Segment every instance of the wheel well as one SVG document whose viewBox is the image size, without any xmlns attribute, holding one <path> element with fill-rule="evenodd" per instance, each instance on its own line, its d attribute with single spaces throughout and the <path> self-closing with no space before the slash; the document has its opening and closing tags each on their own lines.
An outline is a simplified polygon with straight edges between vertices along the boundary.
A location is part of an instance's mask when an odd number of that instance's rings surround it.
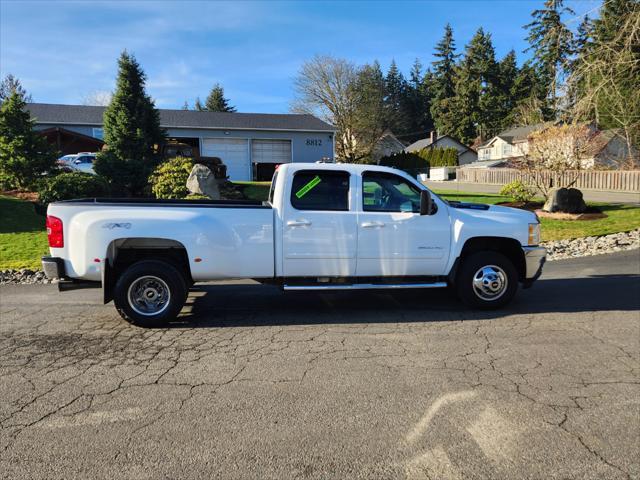
<svg viewBox="0 0 640 480">
<path fill-rule="evenodd" d="M 142 260 L 160 260 L 169 263 L 175 267 L 184 275 L 185 281 L 192 282 L 189 260 L 186 249 L 182 244 L 176 241 L 163 239 L 120 239 L 111 243 L 108 249 L 103 282 L 104 298 L 104 303 L 108 303 L 112 298 L 112 290 L 119 276 L 131 265 Z"/>
<path fill-rule="evenodd" d="M 475 253 L 483 251 L 494 251 L 502 254 L 511 260 L 517 271 L 520 281 L 524 280 L 526 275 L 526 266 L 524 254 L 521 246 L 517 240 L 501 237 L 474 237 L 466 241 L 461 252 L 460 259 Z"/>
</svg>

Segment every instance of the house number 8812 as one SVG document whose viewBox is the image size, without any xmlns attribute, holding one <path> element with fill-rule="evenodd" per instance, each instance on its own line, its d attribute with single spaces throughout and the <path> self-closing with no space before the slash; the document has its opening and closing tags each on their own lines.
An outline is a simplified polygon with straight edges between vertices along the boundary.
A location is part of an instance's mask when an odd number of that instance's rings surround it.
<svg viewBox="0 0 640 480">
<path fill-rule="evenodd" d="M 321 146 L 322 144 L 322 140 L 320 139 L 307 139 L 306 141 L 306 145 L 309 146 Z"/>
</svg>

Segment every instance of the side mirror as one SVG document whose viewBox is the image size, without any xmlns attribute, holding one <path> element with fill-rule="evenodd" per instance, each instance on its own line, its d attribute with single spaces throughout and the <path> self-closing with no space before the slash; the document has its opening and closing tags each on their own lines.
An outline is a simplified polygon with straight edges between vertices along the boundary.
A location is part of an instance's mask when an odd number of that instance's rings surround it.
<svg viewBox="0 0 640 480">
<path fill-rule="evenodd" d="M 428 190 L 422 190 L 420 197 L 420 215 L 431 215 L 432 209 L 432 198 Z"/>
</svg>

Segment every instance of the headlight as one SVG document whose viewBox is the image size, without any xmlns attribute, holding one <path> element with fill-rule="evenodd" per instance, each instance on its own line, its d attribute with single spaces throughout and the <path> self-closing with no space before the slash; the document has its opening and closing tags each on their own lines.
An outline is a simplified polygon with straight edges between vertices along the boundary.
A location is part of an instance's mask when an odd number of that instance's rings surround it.
<svg viewBox="0 0 640 480">
<path fill-rule="evenodd" d="M 540 223 L 530 223 L 528 226 L 528 245 L 538 245 L 540 242 Z"/>
</svg>

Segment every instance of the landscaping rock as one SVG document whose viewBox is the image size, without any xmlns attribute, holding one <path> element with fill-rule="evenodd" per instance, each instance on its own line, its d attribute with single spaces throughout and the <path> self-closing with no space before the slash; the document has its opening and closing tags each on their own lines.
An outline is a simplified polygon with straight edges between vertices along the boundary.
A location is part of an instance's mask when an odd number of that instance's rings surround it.
<svg viewBox="0 0 640 480">
<path fill-rule="evenodd" d="M 201 164 L 195 164 L 192 169 L 188 178 L 186 186 L 189 191 L 194 194 L 200 194 L 205 195 L 214 200 L 221 200 L 219 185 L 211 169 Z"/>
<path fill-rule="evenodd" d="M 16 269 L 10 269 L 8 270 L 0 270 L 0 284 L 44 284 L 53 283 L 45 275 L 43 271 L 35 271 L 28 269 L 14 270 Z"/>
<path fill-rule="evenodd" d="M 582 193 L 580 190 L 573 188 L 559 188 L 561 189 L 554 190 L 547 201 L 543 206 L 543 210 L 550 212 L 581 213 L 585 212 L 587 208 L 586 204 L 584 201 Z"/>
<path fill-rule="evenodd" d="M 547 249 L 547 260 L 551 261 L 555 260 L 612 253 L 622 251 L 640 248 L 640 228 L 630 232 L 624 232 L 596 237 L 595 236 L 546 242 L 540 244 Z"/>
</svg>

